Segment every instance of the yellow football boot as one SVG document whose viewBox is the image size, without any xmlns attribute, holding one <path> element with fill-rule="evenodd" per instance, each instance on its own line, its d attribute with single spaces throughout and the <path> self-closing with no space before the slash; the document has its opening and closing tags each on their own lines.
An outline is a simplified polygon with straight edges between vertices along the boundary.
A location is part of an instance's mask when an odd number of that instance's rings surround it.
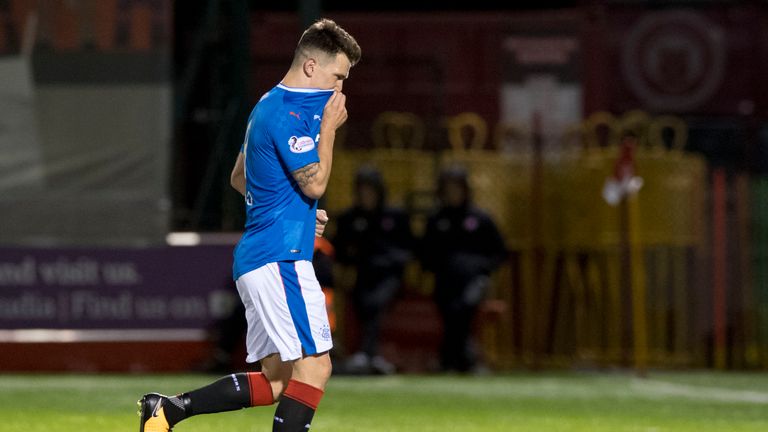
<svg viewBox="0 0 768 432">
<path fill-rule="evenodd" d="M 139 407 L 140 425 L 140 432 L 170 432 L 172 428 L 165 416 L 163 405 L 168 400 L 166 396 L 156 393 L 150 393 L 143 396 L 141 400 L 137 402 Z"/>
</svg>

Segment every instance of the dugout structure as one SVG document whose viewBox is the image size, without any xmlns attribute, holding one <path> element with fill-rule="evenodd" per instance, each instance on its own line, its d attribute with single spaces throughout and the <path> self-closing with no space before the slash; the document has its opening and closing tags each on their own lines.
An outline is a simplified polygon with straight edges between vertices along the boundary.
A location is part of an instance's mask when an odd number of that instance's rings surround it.
<svg viewBox="0 0 768 432">
<path fill-rule="evenodd" d="M 462 164 L 468 168 L 475 204 L 491 213 L 504 235 L 511 254 L 507 263 L 494 276 L 494 289 L 477 325 L 487 361 L 496 368 L 569 366 L 574 364 L 636 366 L 639 354 L 644 366 L 691 366 L 708 364 L 709 296 L 702 295 L 702 270 L 707 252 L 706 204 L 708 187 L 707 164 L 701 156 L 684 152 L 685 126 L 677 118 L 634 111 L 620 115 L 600 112 L 569 129 L 559 152 L 542 152 L 535 121 L 530 128 L 506 124 L 491 129 L 478 114 L 464 113 L 444 119 L 448 148 L 430 152 L 421 148 L 419 119 L 410 113 L 385 113 L 373 124 L 374 149 L 338 149 L 334 161 L 335 172 L 325 205 L 332 214 L 350 205 L 354 170 L 362 163 L 372 163 L 380 169 L 389 188 L 392 203 L 406 207 L 414 216 L 414 230 L 418 235 L 420 219 L 431 209 L 436 174 L 443 165 Z M 611 207 L 600 194 L 619 157 L 619 136 L 629 133 L 639 138 L 634 167 L 645 182 L 633 207 L 626 202 Z M 427 295 L 432 283 L 414 264 L 409 273 L 408 289 L 419 295 Z M 643 308 L 636 309 L 638 288 Z"/>
</svg>

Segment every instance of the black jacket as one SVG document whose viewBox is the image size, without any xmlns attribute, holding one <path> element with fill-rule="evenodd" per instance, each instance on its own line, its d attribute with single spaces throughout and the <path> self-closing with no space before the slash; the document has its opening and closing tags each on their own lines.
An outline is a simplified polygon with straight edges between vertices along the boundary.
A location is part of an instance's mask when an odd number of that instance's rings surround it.
<svg viewBox="0 0 768 432">
<path fill-rule="evenodd" d="M 386 207 L 375 211 L 366 211 L 358 207 L 353 207 L 341 214 L 337 220 L 337 233 L 333 240 L 338 262 L 355 266 L 358 273 L 358 280 L 378 280 L 395 275 L 401 277 L 405 264 L 411 259 L 414 242 L 407 213 L 399 209 Z"/>
<path fill-rule="evenodd" d="M 436 295 L 441 296 L 459 295 L 477 276 L 487 276 L 498 267 L 508 254 L 502 237 L 495 223 L 487 213 L 473 206 L 465 206 L 458 208 L 441 208 L 428 218 L 424 235 L 419 246 L 419 257 L 423 267 L 435 274 Z"/>
</svg>

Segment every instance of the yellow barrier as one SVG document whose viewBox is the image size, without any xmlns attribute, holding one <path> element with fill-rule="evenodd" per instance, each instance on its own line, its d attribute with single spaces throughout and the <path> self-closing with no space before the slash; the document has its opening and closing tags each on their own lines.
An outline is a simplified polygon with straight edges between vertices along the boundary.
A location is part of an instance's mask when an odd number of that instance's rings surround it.
<svg viewBox="0 0 768 432">
<path fill-rule="evenodd" d="M 373 123 L 372 128 L 372 138 L 376 149 L 390 148 L 414 150 L 414 149 L 423 149 L 426 135 L 424 122 L 415 114 L 406 112 L 401 112 L 388 111 L 380 114 Z"/>
<path fill-rule="evenodd" d="M 487 124 L 481 116 L 475 113 L 470 112 L 466 112 L 447 118 L 446 125 L 448 133 L 448 140 L 451 147 L 454 151 L 477 150 L 483 150 L 488 137 L 488 129 Z M 468 140 L 466 139 L 468 131 L 469 133 Z"/>
<path fill-rule="evenodd" d="M 461 162 L 468 168 L 476 205 L 492 213 L 516 258 L 510 267 L 505 267 L 496 275 L 495 296 L 509 307 L 492 325 L 480 328 L 487 351 L 495 364 L 509 366 L 521 361 L 526 364 L 551 361 L 567 363 L 573 359 L 614 365 L 626 362 L 626 347 L 633 347 L 639 370 L 655 364 L 691 364 L 696 353 L 691 335 L 690 262 L 702 253 L 706 236 L 702 214 L 706 213 L 707 167 L 704 158 L 683 152 L 687 136 L 685 122 L 674 116 L 652 116 L 639 110 L 619 115 L 601 111 L 566 129 L 561 139 L 580 150 L 564 152 L 557 158 L 544 159 L 540 187 L 532 188 L 533 162 L 531 132 L 522 126 L 503 122 L 491 129 L 477 113 L 462 113 L 445 119 L 450 150 L 439 152 L 424 151 L 426 126 L 412 113 L 384 112 L 372 125 L 373 150 L 336 150 L 327 208 L 333 213 L 351 205 L 353 173 L 362 163 L 372 163 L 381 170 L 393 204 L 412 207 L 418 197 L 427 200 L 417 205 L 427 209 L 439 167 Z M 605 180 L 613 174 L 621 137 L 628 135 L 636 137 L 635 169 L 645 184 L 630 204 L 632 219 L 622 222 L 622 209 L 607 204 L 601 194 Z M 539 214 L 540 244 L 533 245 L 532 214 Z M 626 303 L 634 294 L 635 320 L 627 319 Z M 421 276 L 410 268 L 409 279 L 418 285 Z M 542 211 L 533 213 L 531 204 L 541 202 Z M 634 337 L 628 340 L 631 322 L 635 322 Z M 542 191 L 538 200 L 531 196 L 533 190 Z"/>
</svg>

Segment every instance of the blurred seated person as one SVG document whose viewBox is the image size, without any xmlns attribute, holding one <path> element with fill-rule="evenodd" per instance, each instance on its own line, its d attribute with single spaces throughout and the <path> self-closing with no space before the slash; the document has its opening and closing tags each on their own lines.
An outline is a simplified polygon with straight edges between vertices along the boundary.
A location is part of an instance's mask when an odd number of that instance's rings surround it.
<svg viewBox="0 0 768 432">
<path fill-rule="evenodd" d="M 378 351 L 382 318 L 401 288 L 405 266 L 412 257 L 413 240 L 408 214 L 404 211 L 387 205 L 387 191 L 380 172 L 372 166 L 363 166 L 358 170 L 355 180 L 353 205 L 338 217 L 336 235 L 333 239 L 338 263 L 352 266 L 356 272 L 356 279 L 351 292 L 352 303 L 361 332 L 360 348 L 350 357 L 344 366 L 344 372 L 355 374 L 390 374 L 395 372 L 395 366 L 382 357 Z"/>
<path fill-rule="evenodd" d="M 490 275 L 503 261 L 507 255 L 504 241 L 496 224 L 489 214 L 472 204 L 470 187 L 466 169 L 458 165 L 447 167 L 441 171 L 438 180 L 438 206 L 435 212 L 428 217 L 424 234 L 419 247 L 419 257 L 423 268 L 435 275 L 434 297 L 443 325 L 443 335 L 440 348 L 440 366 L 443 371 L 453 371 L 462 373 L 478 371 L 482 367 L 472 336 L 473 323 L 480 305 L 485 298 L 490 286 Z"/>
</svg>

